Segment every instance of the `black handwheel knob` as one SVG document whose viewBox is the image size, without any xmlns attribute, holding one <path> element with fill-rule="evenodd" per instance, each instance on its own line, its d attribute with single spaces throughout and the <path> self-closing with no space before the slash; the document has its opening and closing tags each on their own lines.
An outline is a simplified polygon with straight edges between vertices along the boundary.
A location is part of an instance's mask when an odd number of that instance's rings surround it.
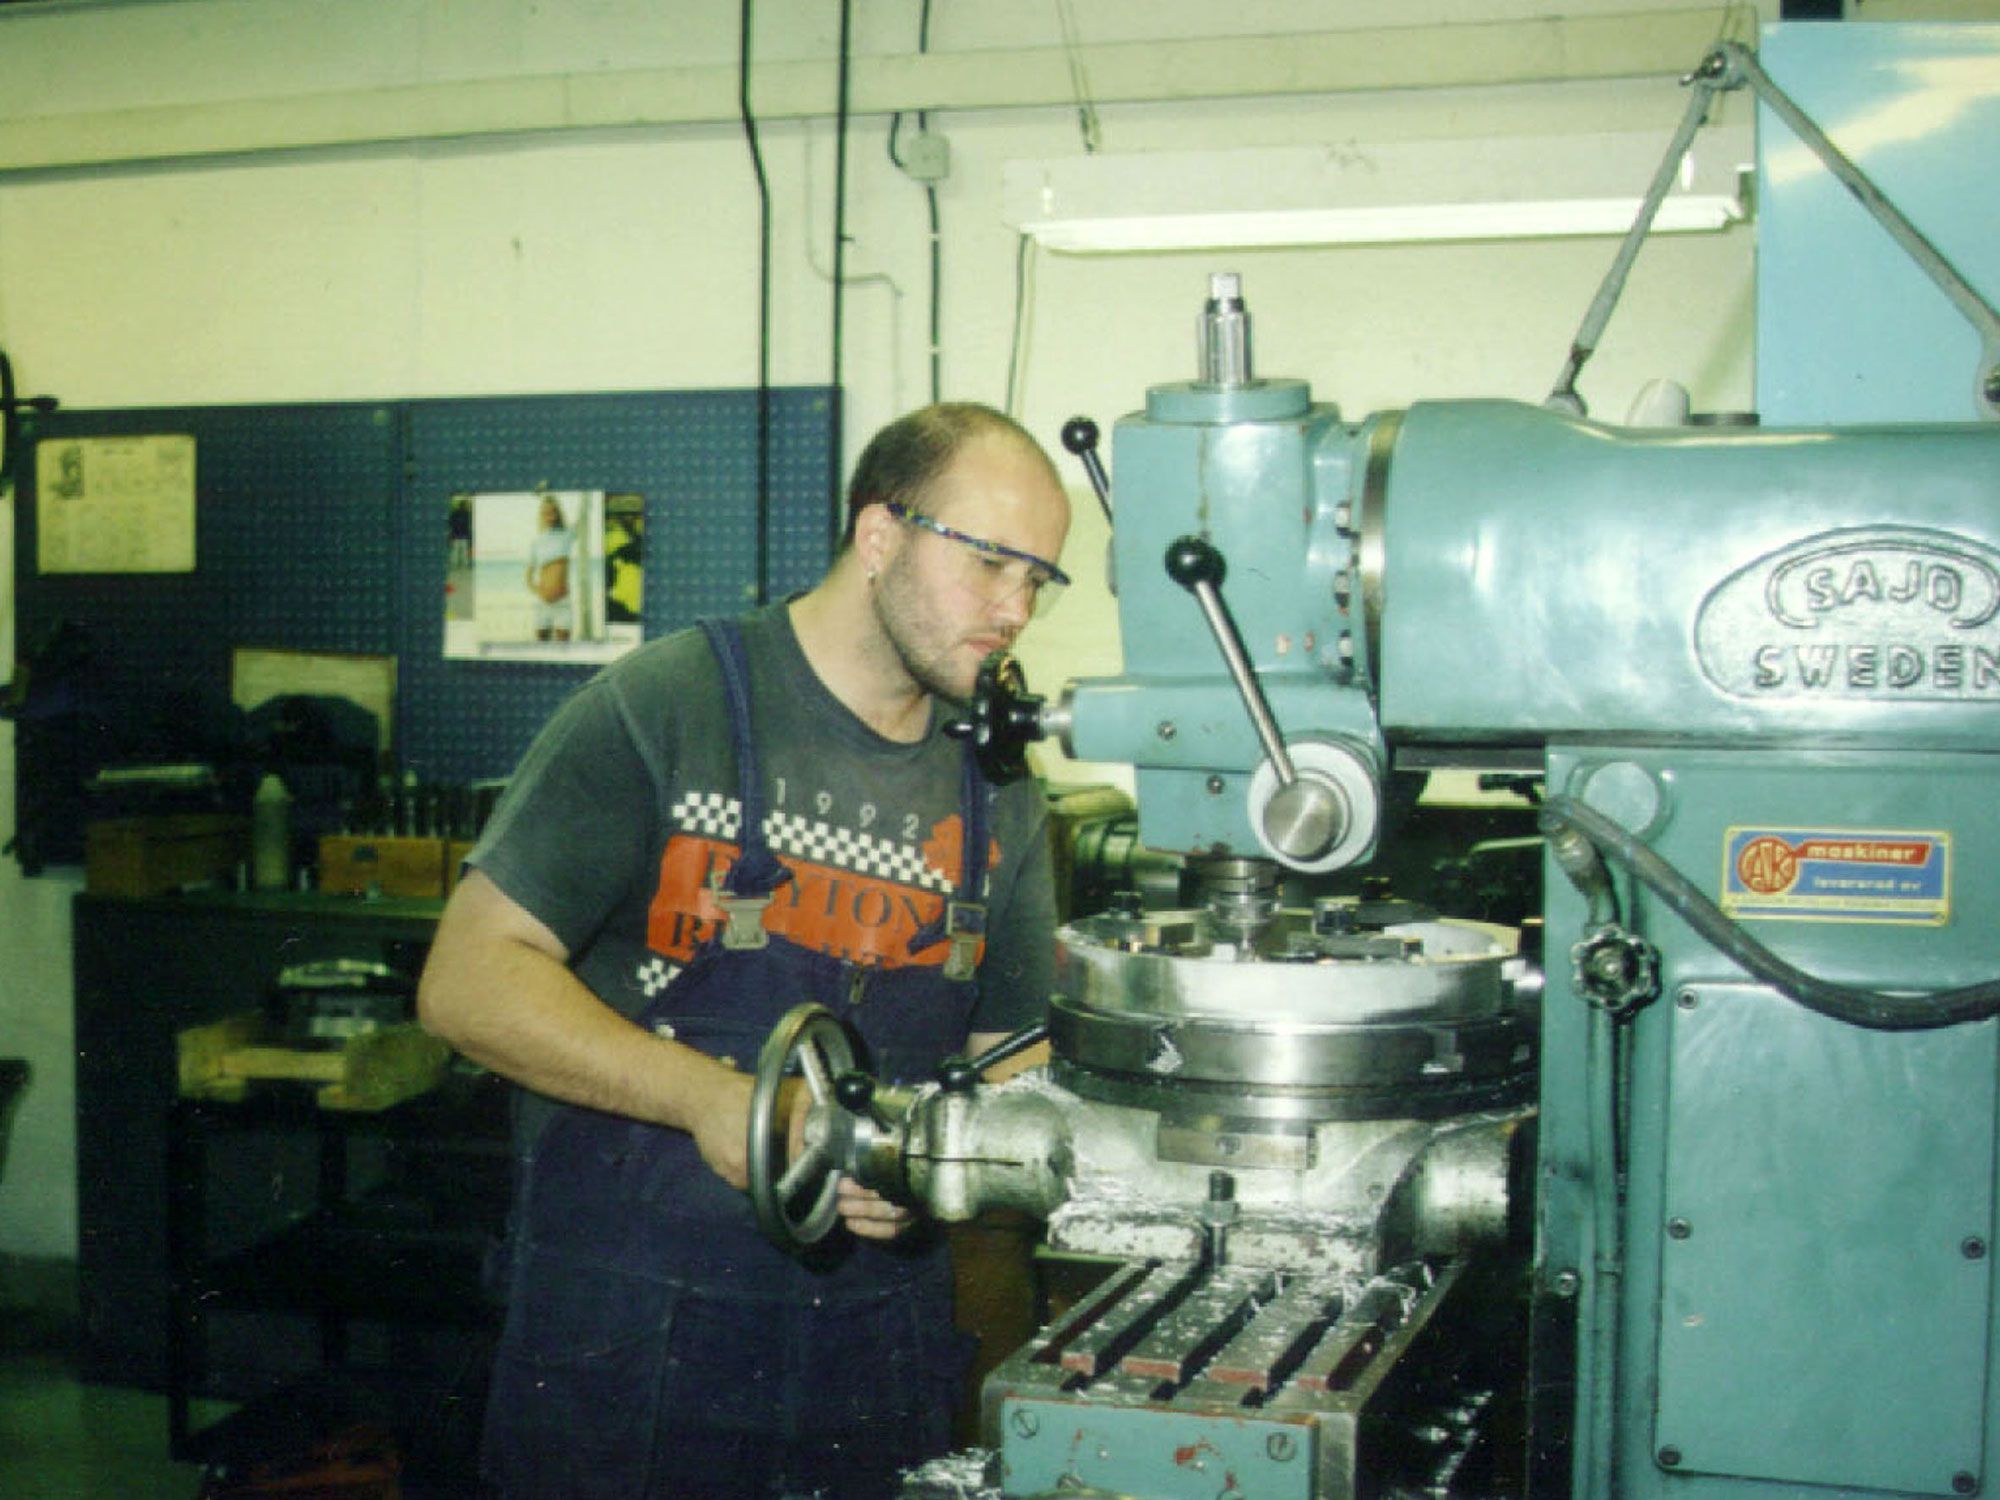
<svg viewBox="0 0 2000 1500">
<path fill-rule="evenodd" d="M 1099 428 L 1093 420 L 1084 416 L 1076 416 L 1067 421 L 1061 429 L 1060 438 L 1065 449 L 1073 455 L 1080 456 L 1096 449 L 1099 439 Z"/>
<path fill-rule="evenodd" d="M 1191 589 L 1204 583 L 1220 587 L 1226 572 L 1226 565 L 1222 555 L 1212 544 L 1197 536 L 1190 535 L 1179 538 L 1169 545 L 1165 558 L 1165 566 L 1168 576 L 1180 586 Z"/>
<path fill-rule="evenodd" d="M 999 786 L 1014 782 L 1026 774 L 1025 744 L 1043 738 L 1040 720 L 1043 699 L 1026 691 L 1024 674 L 1017 661 L 1005 652 L 995 652 L 983 661 L 976 676 L 974 690 L 963 716 L 946 724 L 946 731 L 954 737 L 971 741 L 979 766 L 987 778 Z"/>
<path fill-rule="evenodd" d="M 860 1115 L 868 1113 L 872 1104 L 876 1081 L 866 1073 L 855 1071 L 842 1074 L 834 1080 L 833 1095 L 836 1102 L 850 1113 Z"/>
<path fill-rule="evenodd" d="M 947 1093 L 964 1094 L 971 1093 L 979 1080 L 979 1074 L 967 1058 L 955 1055 L 945 1061 L 939 1072 L 940 1087 Z"/>
</svg>

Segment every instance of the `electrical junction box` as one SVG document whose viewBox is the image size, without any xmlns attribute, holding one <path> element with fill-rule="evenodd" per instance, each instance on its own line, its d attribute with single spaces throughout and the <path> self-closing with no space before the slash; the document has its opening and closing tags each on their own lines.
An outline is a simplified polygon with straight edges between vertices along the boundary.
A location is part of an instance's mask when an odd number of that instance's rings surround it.
<svg viewBox="0 0 2000 1500">
<path fill-rule="evenodd" d="M 938 132 L 926 130 L 913 135 L 904 146 L 901 165 L 904 171 L 914 180 L 926 183 L 936 183 L 948 177 L 950 157 L 948 140 Z"/>
</svg>

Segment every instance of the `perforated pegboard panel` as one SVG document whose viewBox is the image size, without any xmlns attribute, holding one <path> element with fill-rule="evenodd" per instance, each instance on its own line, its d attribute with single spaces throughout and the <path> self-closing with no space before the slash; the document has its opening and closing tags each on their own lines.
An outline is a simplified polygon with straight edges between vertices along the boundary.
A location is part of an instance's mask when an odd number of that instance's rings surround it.
<svg viewBox="0 0 2000 1500">
<path fill-rule="evenodd" d="M 21 465 L 17 509 L 17 643 L 24 661 L 61 621 L 80 629 L 91 655 L 62 698 L 30 705 L 36 715 L 80 699 L 87 712 L 54 733 L 51 718 L 24 723 L 17 744 L 18 830 L 24 869 L 81 858 L 81 779 L 111 760 L 213 759 L 218 726 L 227 725 L 230 653 L 235 646 L 393 654 L 398 658 L 397 759 L 425 780 L 460 781 L 507 775 L 539 725 L 591 666 L 443 660 L 444 521 L 453 492 L 549 488 L 641 493 L 646 503 L 644 634 L 651 639 L 707 614 L 740 611 L 758 594 L 757 393 L 731 390 L 316 405 L 61 412 L 39 417 L 24 434 L 28 447 L 43 437 L 187 433 L 196 438 L 196 571 L 183 575 L 38 575 L 33 461 Z M 769 597 L 808 586 L 829 558 L 832 402 L 826 389 L 789 389 L 770 393 Z"/>
<path fill-rule="evenodd" d="M 506 774 L 559 701 L 587 675 L 575 667 L 443 659 L 444 518 L 453 492 L 592 489 L 643 494 L 646 504 L 644 633 L 657 637 L 705 615 L 741 612 L 758 595 L 756 392 L 730 390 L 671 393 L 619 393 L 567 398 L 437 401 L 412 404 L 407 559 L 413 596 L 435 606 L 409 610 L 397 644 L 406 760 L 426 778 L 465 780 Z M 769 595 L 774 598 L 811 583 L 827 563 L 826 518 L 830 505 L 828 402 L 822 390 L 772 392 Z"/>
</svg>

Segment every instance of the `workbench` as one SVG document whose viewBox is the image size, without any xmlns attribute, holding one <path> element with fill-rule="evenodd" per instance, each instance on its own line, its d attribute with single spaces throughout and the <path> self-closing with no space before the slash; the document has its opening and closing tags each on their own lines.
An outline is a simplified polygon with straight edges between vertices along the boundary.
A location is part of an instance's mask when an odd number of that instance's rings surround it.
<svg viewBox="0 0 2000 1500">
<path fill-rule="evenodd" d="M 79 1369 L 85 1380 L 166 1391 L 170 1297 L 168 1129 L 177 1098 L 176 1037 L 181 1030 L 261 1007 L 282 966 L 350 956 L 416 972 L 433 933 L 441 902 L 376 900 L 287 893 L 213 893 L 130 899 L 80 893 L 73 908 L 80 1312 Z M 317 1142 L 312 1131 L 262 1132 L 216 1162 L 206 1193 L 210 1235 L 219 1247 L 246 1245 L 308 1211 L 318 1192 Z M 313 1338 L 266 1330 L 214 1341 L 211 1368 L 219 1395 L 257 1381 L 261 1364 L 279 1353 L 301 1364 L 317 1354 Z"/>
</svg>

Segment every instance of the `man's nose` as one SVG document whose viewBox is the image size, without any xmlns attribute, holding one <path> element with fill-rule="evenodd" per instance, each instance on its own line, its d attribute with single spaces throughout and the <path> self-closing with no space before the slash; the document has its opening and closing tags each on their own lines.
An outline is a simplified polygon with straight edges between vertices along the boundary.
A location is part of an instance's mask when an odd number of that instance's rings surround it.
<svg viewBox="0 0 2000 1500">
<path fill-rule="evenodd" d="M 1034 589 L 1024 582 L 1020 587 L 1013 589 L 992 604 L 991 613 L 995 623 L 1004 624 L 1013 634 L 1018 634 L 1032 616 L 1034 603 Z"/>
</svg>

